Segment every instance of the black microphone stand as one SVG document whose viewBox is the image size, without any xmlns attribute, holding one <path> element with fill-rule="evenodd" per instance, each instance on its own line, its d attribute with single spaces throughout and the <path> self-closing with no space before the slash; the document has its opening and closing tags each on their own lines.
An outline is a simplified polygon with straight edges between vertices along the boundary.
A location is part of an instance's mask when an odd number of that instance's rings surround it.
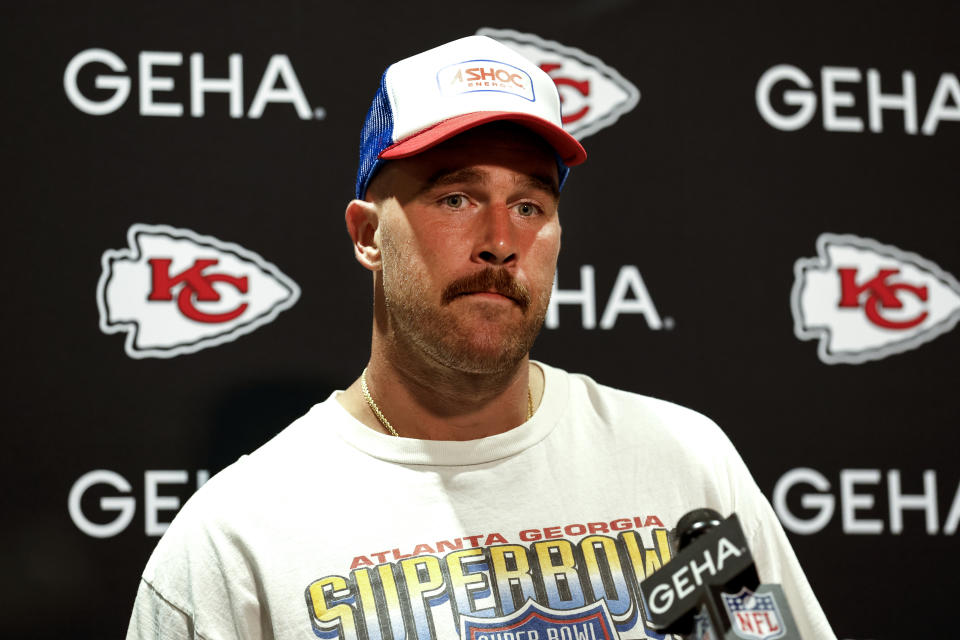
<svg viewBox="0 0 960 640">
<path fill-rule="evenodd" d="M 683 516 L 678 523 L 678 552 L 672 560 L 642 582 L 640 586 L 648 619 L 652 627 L 661 632 L 679 634 L 686 638 L 697 640 L 801 640 L 781 586 L 772 584 L 761 584 L 739 520 L 735 514 L 726 519 L 712 509 L 697 509 Z"/>
</svg>

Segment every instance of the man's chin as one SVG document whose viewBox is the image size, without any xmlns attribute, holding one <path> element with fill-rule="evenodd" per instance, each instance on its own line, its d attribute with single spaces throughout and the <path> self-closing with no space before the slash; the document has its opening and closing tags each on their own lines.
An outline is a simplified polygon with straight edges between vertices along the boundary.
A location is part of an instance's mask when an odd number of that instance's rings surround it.
<svg viewBox="0 0 960 640">
<path fill-rule="evenodd" d="M 522 312 L 515 303 L 507 298 L 509 304 L 464 301 L 463 307 L 458 300 L 443 308 L 435 316 L 411 314 L 396 324 L 409 343 L 437 364 L 455 371 L 479 375 L 501 374 L 514 370 L 527 355 L 543 323 L 542 315 L 534 318 Z"/>
<path fill-rule="evenodd" d="M 527 354 L 525 352 L 518 357 L 513 354 L 482 354 L 474 353 L 446 354 L 452 357 L 445 357 L 444 364 L 452 370 L 467 374 L 482 375 L 496 375 L 513 372 Z"/>
<path fill-rule="evenodd" d="M 458 334 L 460 339 L 440 345 L 438 356 L 451 368 L 465 372 L 480 374 L 493 374 L 511 371 L 526 357 L 532 344 L 532 340 L 524 339 L 522 334 L 515 331 L 505 333 L 498 331 L 492 331 L 488 328 Z"/>
</svg>

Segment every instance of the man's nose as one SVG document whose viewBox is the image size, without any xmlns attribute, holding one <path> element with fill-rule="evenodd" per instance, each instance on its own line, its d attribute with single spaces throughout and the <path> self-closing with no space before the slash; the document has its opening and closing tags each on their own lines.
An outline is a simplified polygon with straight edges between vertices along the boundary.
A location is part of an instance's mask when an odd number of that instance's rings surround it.
<svg viewBox="0 0 960 640">
<path fill-rule="evenodd" d="M 474 253 L 474 260 L 496 266 L 508 265 L 516 260 L 516 230 L 511 218 L 511 212 L 505 205 L 489 206 L 481 217 L 480 223 L 481 227 L 478 232 L 478 240 Z"/>
</svg>

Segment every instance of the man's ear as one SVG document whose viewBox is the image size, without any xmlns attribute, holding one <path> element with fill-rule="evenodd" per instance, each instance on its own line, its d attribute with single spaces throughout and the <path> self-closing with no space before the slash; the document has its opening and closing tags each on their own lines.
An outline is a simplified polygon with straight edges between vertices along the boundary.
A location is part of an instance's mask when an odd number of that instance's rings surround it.
<svg viewBox="0 0 960 640">
<path fill-rule="evenodd" d="M 379 212 L 376 204 L 361 200 L 354 199 L 348 204 L 345 214 L 346 225 L 354 247 L 356 260 L 366 268 L 372 271 L 379 271 L 381 267 L 381 253 L 376 234 L 379 224 Z"/>
</svg>

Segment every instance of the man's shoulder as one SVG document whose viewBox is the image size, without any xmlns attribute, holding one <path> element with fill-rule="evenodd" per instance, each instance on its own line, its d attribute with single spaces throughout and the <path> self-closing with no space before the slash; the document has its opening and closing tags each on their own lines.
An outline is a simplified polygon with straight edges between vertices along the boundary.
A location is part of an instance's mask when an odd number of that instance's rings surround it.
<svg viewBox="0 0 960 640">
<path fill-rule="evenodd" d="M 552 380 L 559 381 L 566 387 L 570 401 L 582 405 L 602 415 L 612 417 L 629 417 L 635 421 L 641 418 L 658 424 L 664 422 L 674 425 L 688 425 L 692 428 L 712 430 L 718 429 L 716 423 L 710 418 L 696 410 L 668 400 L 608 385 L 597 381 L 589 374 L 569 372 L 543 363 L 537 363 L 542 365 L 547 375 L 548 383 Z"/>
<path fill-rule="evenodd" d="M 317 442 L 334 442 L 325 434 L 324 423 L 331 419 L 327 405 L 333 398 L 318 404 L 251 453 L 243 456 L 214 475 L 187 500 L 160 540 L 144 572 L 144 578 L 159 588 L 165 587 L 162 576 L 178 575 L 165 565 L 189 564 L 200 559 L 214 557 L 230 559 L 243 556 L 236 548 L 237 542 L 270 531 L 270 523 L 287 508 L 302 508 L 303 488 L 310 485 L 311 474 L 316 474 L 323 449 L 316 446 Z"/>
<path fill-rule="evenodd" d="M 225 520 L 234 519 L 240 514 L 252 512 L 258 503 L 275 501 L 277 491 L 296 480 L 290 476 L 315 470 L 321 456 L 334 442 L 325 426 L 332 419 L 328 404 L 335 401 L 332 397 L 324 402 L 319 403 L 252 452 L 244 455 L 215 474 L 191 496 L 180 511 L 171 528 L 221 526 Z"/>
<path fill-rule="evenodd" d="M 733 446 L 725 433 L 711 418 L 696 410 L 671 401 L 603 384 L 586 374 L 571 373 L 545 365 L 548 383 L 552 380 L 563 388 L 566 396 L 564 414 L 578 429 L 585 429 L 591 437 L 603 437 L 619 446 L 628 447 L 641 446 L 646 450 L 686 459 L 709 459 L 720 454 L 726 456 L 734 452 Z"/>
</svg>

